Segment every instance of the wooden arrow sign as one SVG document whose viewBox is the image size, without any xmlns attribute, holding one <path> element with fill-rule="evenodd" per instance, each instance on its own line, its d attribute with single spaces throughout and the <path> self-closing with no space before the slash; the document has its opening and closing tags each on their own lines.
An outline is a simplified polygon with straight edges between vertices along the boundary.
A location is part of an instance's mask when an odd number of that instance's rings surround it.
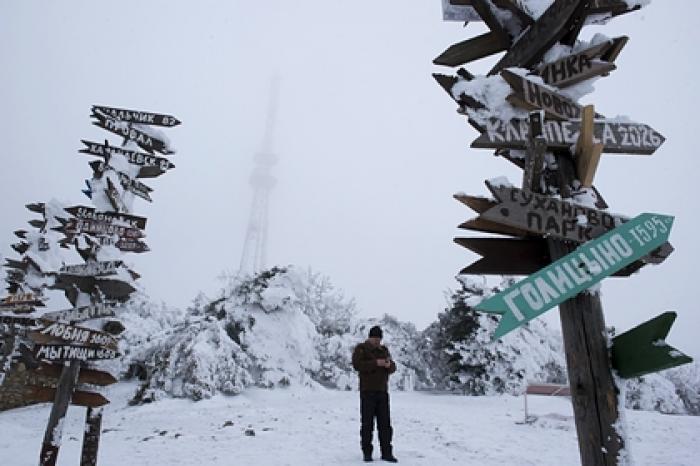
<svg viewBox="0 0 700 466">
<path fill-rule="evenodd" d="M 137 239 L 146 236 L 140 229 L 122 226 L 116 223 L 106 222 L 88 219 L 71 219 L 65 226 L 53 228 L 53 230 L 61 232 L 68 236 L 72 236 L 83 233 L 93 236 L 102 236 L 106 235 L 111 236 L 115 235 L 120 238 Z"/>
<path fill-rule="evenodd" d="M 498 34 L 493 32 L 489 32 L 482 35 L 454 44 L 433 60 L 433 64 L 455 67 L 506 50 L 510 45 L 510 41 Z"/>
<path fill-rule="evenodd" d="M 650 127 L 643 124 L 604 121 L 595 123 L 593 132 L 594 142 L 603 144 L 603 152 L 610 153 L 617 153 L 651 155 L 666 139 Z M 478 148 L 501 149 L 526 149 L 528 141 L 529 125 L 527 119 L 516 119 L 506 122 L 494 118 L 487 121 L 484 132 L 472 143 L 471 147 Z M 581 126 L 579 121 L 563 121 L 549 120 L 544 122 L 543 133 L 549 149 L 568 149 L 577 143 Z"/>
<path fill-rule="evenodd" d="M 512 104 L 528 110 L 543 109 L 548 117 L 562 120 L 577 119 L 581 119 L 583 107 L 574 101 L 556 92 L 521 75 L 515 73 L 509 70 L 502 70 L 501 75 L 514 91 L 506 100 Z"/>
<path fill-rule="evenodd" d="M 629 37 L 622 36 L 593 46 L 580 52 L 569 55 L 552 62 L 541 65 L 536 71 L 543 79 L 545 83 L 561 88 L 570 86 L 597 76 L 606 75 L 617 68 L 613 63 L 627 42 Z"/>
<path fill-rule="evenodd" d="M 104 406 L 110 402 L 103 396 L 101 394 L 77 390 L 72 392 L 71 400 L 71 404 L 84 407 L 95 407 Z M 25 398 L 32 401 L 43 402 L 53 402 L 56 395 L 56 389 L 52 388 L 33 386 L 28 386 Z"/>
<path fill-rule="evenodd" d="M 456 243 L 482 256 L 482 258 L 461 270 L 459 274 L 486 275 L 530 275 L 535 273 L 551 264 L 551 260 L 546 240 L 542 238 L 491 238 L 453 238 Z M 636 272 L 646 264 L 640 259 L 612 274 L 613 277 L 627 277 Z"/>
<path fill-rule="evenodd" d="M 0 309 L 8 307 L 19 306 L 23 305 L 44 307 L 46 303 L 39 297 L 33 293 L 18 293 L 16 294 L 11 294 L 3 298 L 0 302 Z"/>
<path fill-rule="evenodd" d="M 575 18 L 584 14 L 585 3 L 578 0 L 554 0 L 550 7 L 524 32 L 488 74 L 494 74 L 503 69 L 511 67 L 522 67 L 529 68 L 538 62 L 547 50 L 551 48 L 554 44 L 568 32 L 568 27 Z"/>
<path fill-rule="evenodd" d="M 81 367 L 78 377 L 78 383 L 83 384 L 87 384 L 101 386 L 107 386 L 118 382 L 118 380 L 111 374 L 107 372 L 98 370 L 85 368 Z M 50 378 L 59 379 L 63 365 L 44 363 L 40 364 L 38 368 L 32 371 L 35 374 Z"/>
<path fill-rule="evenodd" d="M 147 218 L 133 215 L 116 212 L 106 212 L 98 211 L 94 208 L 78 205 L 63 209 L 65 210 L 79 219 L 88 220 L 93 220 L 99 222 L 125 224 L 132 228 L 145 229 L 147 220 Z"/>
<path fill-rule="evenodd" d="M 113 238 L 104 236 L 96 238 L 97 242 L 100 246 L 113 246 L 123 252 L 143 253 L 151 250 L 146 243 L 135 239 L 127 238 L 120 238 L 115 242 Z"/>
<path fill-rule="evenodd" d="M 121 185 L 126 190 L 147 201 L 152 202 L 152 200 L 149 193 L 153 191 L 150 187 L 139 181 L 130 177 L 125 173 L 118 171 L 111 166 L 104 162 L 94 161 L 89 164 L 93 170 L 95 179 L 101 179 L 105 172 L 112 171 L 117 174 Z"/>
<path fill-rule="evenodd" d="M 26 317 L 18 317 L 14 316 L 0 315 L 0 325 L 19 326 L 28 327 L 32 327 L 37 325 L 37 321 L 35 319 Z"/>
<path fill-rule="evenodd" d="M 117 120 L 95 111 L 94 110 L 92 116 L 98 120 L 92 123 L 97 126 L 120 136 L 127 140 L 135 142 L 137 145 L 151 154 L 155 151 L 165 155 L 175 153 L 166 144 L 165 142 L 149 134 L 143 130 L 133 127 L 131 123 Z"/>
<path fill-rule="evenodd" d="M 107 181 L 107 187 L 103 190 L 108 199 L 112 207 L 115 211 L 120 212 L 127 210 L 125 205 L 121 198 L 120 193 L 110 178 L 108 176 Z"/>
<path fill-rule="evenodd" d="M 66 274 L 58 274 L 54 284 L 49 288 L 63 290 L 66 292 L 77 289 L 82 292 L 90 294 L 95 292 L 95 288 L 99 288 L 100 292 L 104 294 L 105 299 L 110 300 L 124 301 L 128 299 L 130 294 L 137 290 L 129 283 L 120 279 L 110 278 L 101 278 L 90 276 L 81 276 Z"/>
<path fill-rule="evenodd" d="M 102 144 L 90 141 L 80 140 L 86 147 L 78 152 L 98 156 L 104 158 L 107 163 L 112 156 L 118 155 L 122 157 L 129 163 L 140 167 L 137 178 L 144 178 L 157 177 L 170 169 L 175 168 L 175 165 L 165 158 L 159 157 L 146 153 L 124 149 L 109 145 L 107 141 Z"/>
<path fill-rule="evenodd" d="M 496 199 L 497 204 L 480 214 L 480 218 L 493 222 L 503 224 L 538 235 L 547 236 L 582 243 L 602 235 L 630 219 L 625 217 L 544 195 L 525 191 L 511 186 L 495 185 L 487 180 L 486 185 Z"/>
<path fill-rule="evenodd" d="M 68 322 L 75 322 L 102 317 L 111 317 L 115 316 L 114 304 L 93 304 L 60 311 L 55 311 L 44 313 L 40 318 L 47 320 L 63 321 Z"/>
<path fill-rule="evenodd" d="M 111 349 L 89 347 L 83 346 L 66 345 L 36 344 L 34 351 L 34 355 L 37 360 L 58 361 L 64 362 L 74 360 L 84 361 L 95 360 L 105 360 L 117 358 L 122 355 Z"/>
<path fill-rule="evenodd" d="M 694 361 L 693 359 L 664 342 L 676 317 L 676 313 L 668 311 L 614 338 L 612 342 L 612 365 L 620 377 L 625 378 L 638 377 L 650 373 L 667 369 Z"/>
<path fill-rule="evenodd" d="M 494 335 L 494 339 L 499 338 L 532 319 L 594 285 L 615 272 L 641 258 L 667 241 L 673 223 L 674 217 L 657 214 L 642 214 L 600 237 L 579 246 L 576 250 L 505 290 L 483 301 L 475 307 L 479 311 L 499 314 L 503 315 Z"/>
<path fill-rule="evenodd" d="M 134 123 L 167 127 L 172 127 L 181 124 L 181 121 L 170 115 L 160 114 L 151 112 L 147 112 L 135 110 L 131 110 L 95 105 L 91 108 L 93 112 L 99 112 L 114 119 Z"/>
<path fill-rule="evenodd" d="M 123 261 L 117 260 L 115 261 L 91 261 L 85 264 L 67 265 L 60 268 L 60 273 L 66 275 L 73 275 L 87 277 L 87 276 L 94 277 L 117 274 L 119 268 L 123 266 Z"/>
<path fill-rule="evenodd" d="M 107 333 L 83 327 L 47 320 L 41 322 L 43 326 L 35 331 L 30 333 L 29 336 L 32 340 L 38 343 L 47 344 L 52 343 L 57 341 L 61 342 L 106 348 L 106 349 L 117 350 L 118 344 L 117 340 Z"/>
</svg>

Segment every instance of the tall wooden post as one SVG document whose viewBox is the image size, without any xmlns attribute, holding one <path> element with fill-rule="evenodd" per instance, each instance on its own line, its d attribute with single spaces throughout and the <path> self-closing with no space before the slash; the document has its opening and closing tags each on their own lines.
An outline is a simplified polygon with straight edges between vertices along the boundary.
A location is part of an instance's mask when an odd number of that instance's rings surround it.
<svg viewBox="0 0 700 466">
<path fill-rule="evenodd" d="M 68 365 L 64 366 L 58 381 L 56 389 L 56 394 L 50 415 L 45 434 L 40 455 L 39 466 L 55 466 L 61 442 L 63 427 L 63 421 L 70 403 L 74 388 L 77 382 L 80 366 L 79 360 L 72 360 Z"/>
<path fill-rule="evenodd" d="M 103 407 L 96 408 L 88 407 L 87 410 L 84 436 L 82 449 L 80 466 L 96 466 L 98 449 L 101 430 L 102 417 Z"/>
<path fill-rule="evenodd" d="M 582 466 L 609 466 L 618 464 L 618 455 L 624 447 L 624 441 L 615 428 L 619 418 L 618 407 L 618 392 L 611 371 L 604 317 L 599 295 L 583 292 L 559 305 L 569 381 Z M 560 172 L 560 190 L 563 197 L 571 197 L 568 187 L 573 178 L 573 162 L 569 154 L 555 154 Z M 575 245 L 568 244 L 561 240 L 547 239 L 551 260 L 555 261 L 567 255 L 575 249 Z"/>
</svg>

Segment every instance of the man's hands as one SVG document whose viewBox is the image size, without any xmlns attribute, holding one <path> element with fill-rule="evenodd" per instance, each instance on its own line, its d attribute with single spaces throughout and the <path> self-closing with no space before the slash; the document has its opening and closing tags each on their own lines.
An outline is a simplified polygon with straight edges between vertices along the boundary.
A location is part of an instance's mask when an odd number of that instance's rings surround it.
<svg viewBox="0 0 700 466">
<path fill-rule="evenodd" d="M 387 359 L 378 359 L 376 360 L 377 366 L 388 368 L 391 366 L 391 359 Z"/>
</svg>

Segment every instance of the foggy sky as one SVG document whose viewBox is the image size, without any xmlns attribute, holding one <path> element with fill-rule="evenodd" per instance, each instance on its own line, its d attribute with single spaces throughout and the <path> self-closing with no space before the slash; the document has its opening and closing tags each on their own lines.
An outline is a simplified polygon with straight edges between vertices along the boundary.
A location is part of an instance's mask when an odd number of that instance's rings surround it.
<svg viewBox="0 0 700 466">
<path fill-rule="evenodd" d="M 446 307 L 445 291 L 456 288 L 455 274 L 478 257 L 451 242 L 454 236 L 477 235 L 455 227 L 475 214 L 451 198 L 455 191 L 487 196 L 483 180 L 503 175 L 518 183 L 521 171 L 489 152 L 467 147 L 478 135 L 456 111 L 456 105 L 430 77 L 434 71 L 450 74 L 452 69 L 433 66 L 431 60 L 450 45 L 483 32 L 483 25 L 442 22 L 440 1 L 197 1 L 0 1 L 0 83 L 1 193 L 0 254 L 15 258 L 12 232 L 34 217 L 23 204 L 56 198 L 71 204 L 91 204 L 81 193 L 93 157 L 78 153 L 80 139 L 120 141 L 91 124 L 90 105 L 97 104 L 169 113 L 183 121 L 182 126 L 164 130 L 178 153 L 170 158 L 177 167 L 159 178 L 141 180 L 154 189 L 152 204 L 136 199 L 134 213 L 149 217 L 146 240 L 152 252 L 128 256 L 151 298 L 186 307 L 200 290 L 213 296 L 222 285 L 216 276 L 238 270 L 252 194 L 249 184 L 254 155 L 262 146 L 271 79 L 280 76 L 279 112 L 272 147 L 280 159 L 273 171 L 279 181 L 271 197 L 268 263 L 308 266 L 326 275 L 350 297 L 355 297 L 362 316 L 390 314 L 424 328 Z M 661 132 L 668 139 L 653 156 L 603 154 L 594 183 L 614 212 L 630 216 L 649 211 L 677 216 L 670 239 L 677 251 L 662 265 L 646 267 L 632 278 L 604 280 L 602 299 L 607 323 L 623 331 L 668 309 L 680 313 L 667 341 L 692 356 L 700 356 L 700 339 L 694 338 L 700 319 L 696 296 L 698 245 L 694 182 L 699 164 L 692 144 L 698 133 L 695 111 L 697 103 L 698 2 L 656 1 L 641 11 L 615 19 L 605 26 L 587 26 L 580 36 L 586 40 L 596 33 L 631 36 L 611 75 L 596 82 L 596 91 L 581 100 L 607 116 L 626 115 Z M 466 66 L 473 73 L 486 73 L 494 58 Z M 558 312 L 552 309 L 545 318 L 558 327 Z"/>
</svg>

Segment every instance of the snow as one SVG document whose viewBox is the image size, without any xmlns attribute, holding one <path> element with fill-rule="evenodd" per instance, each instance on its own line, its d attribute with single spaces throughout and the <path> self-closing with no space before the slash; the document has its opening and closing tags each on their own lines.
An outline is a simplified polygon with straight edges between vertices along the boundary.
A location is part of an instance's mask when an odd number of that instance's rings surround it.
<svg viewBox="0 0 700 466">
<path fill-rule="evenodd" d="M 248 464 L 259 466 L 304 465 L 360 465 L 358 398 L 357 391 L 305 390 L 283 389 L 269 390 L 253 389 L 237 397 L 218 396 L 198 402 L 179 399 L 168 399 L 139 407 L 128 406 L 127 401 L 136 387 L 132 384 L 119 384 L 106 390 L 106 395 L 112 402 L 105 408 L 98 462 L 102 466 L 129 464 L 135 466 L 175 464 L 185 466 Z M 524 415 L 522 397 L 469 397 L 418 392 L 391 392 L 395 453 L 401 464 L 434 466 L 454 464 L 503 465 L 579 465 L 579 456 L 570 400 L 564 397 L 528 396 L 529 411 L 537 418 L 532 424 L 520 424 Z M 638 466 L 696 465 L 696 437 L 700 427 L 700 418 L 671 416 L 635 411 L 627 413 L 628 440 Z M 44 404 L 0 413 L 0 464 L 18 466 L 35 465 L 51 404 Z M 76 465 L 80 456 L 85 410 L 70 406 L 64 428 L 64 439 L 58 460 L 58 466 Z"/>
</svg>

